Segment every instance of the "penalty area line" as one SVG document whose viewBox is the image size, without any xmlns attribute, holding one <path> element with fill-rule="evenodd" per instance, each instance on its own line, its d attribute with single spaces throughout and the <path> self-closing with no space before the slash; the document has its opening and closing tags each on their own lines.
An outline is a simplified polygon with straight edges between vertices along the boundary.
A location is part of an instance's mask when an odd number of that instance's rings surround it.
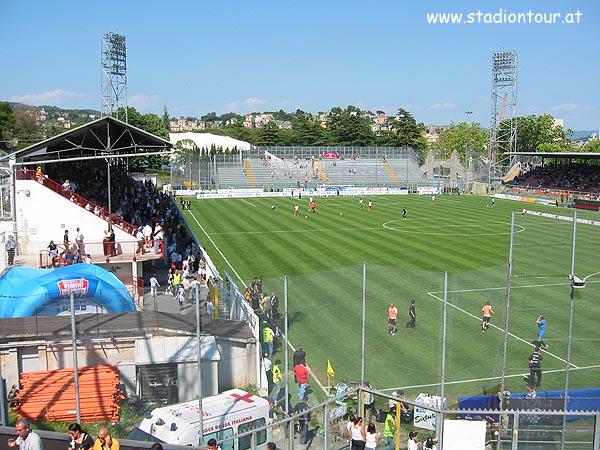
<svg viewBox="0 0 600 450">
<path fill-rule="evenodd" d="M 449 302 L 447 304 L 452 307 L 468 316 L 473 318 L 481 322 L 481 318 Z M 533 347 L 532 343 L 512 333 L 507 332 L 508 335 L 517 340 L 528 345 Z M 544 350 L 545 353 L 566 364 L 567 361 L 555 354 Z M 432 292 L 428 292 L 427 294 L 443 303 L 444 302 L 443 298 L 438 297 Z M 502 332 L 504 332 L 504 330 L 497 326 L 489 322 L 489 326 Z M 574 363 L 570 363 L 573 368 L 579 368 Z"/>
</svg>

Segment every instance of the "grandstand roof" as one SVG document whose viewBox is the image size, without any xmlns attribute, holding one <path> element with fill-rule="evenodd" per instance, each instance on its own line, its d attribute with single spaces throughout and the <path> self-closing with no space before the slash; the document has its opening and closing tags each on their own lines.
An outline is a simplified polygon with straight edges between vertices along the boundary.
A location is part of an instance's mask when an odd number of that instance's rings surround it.
<svg viewBox="0 0 600 450">
<path fill-rule="evenodd" d="M 516 156 L 525 156 L 546 158 L 569 159 L 600 159 L 600 153 L 596 152 L 508 152 L 508 154 Z"/>
<path fill-rule="evenodd" d="M 252 145 L 248 142 L 239 140 L 226 136 L 215 135 L 210 133 L 185 132 L 183 133 L 170 133 L 170 140 L 173 145 L 182 140 L 192 140 L 196 145 L 200 149 L 206 148 L 210 149 L 213 145 L 218 148 L 219 147 L 226 149 L 236 148 L 239 150 L 248 150 L 252 148 Z"/>
<path fill-rule="evenodd" d="M 157 136 L 112 117 L 106 116 L 89 123 L 65 132 L 2 157 L 0 160 L 6 160 L 12 155 L 16 156 L 18 163 L 35 162 L 54 162 L 73 159 L 84 159 L 121 156 L 139 156 L 156 153 L 169 153 L 173 147 L 170 142 Z"/>
</svg>

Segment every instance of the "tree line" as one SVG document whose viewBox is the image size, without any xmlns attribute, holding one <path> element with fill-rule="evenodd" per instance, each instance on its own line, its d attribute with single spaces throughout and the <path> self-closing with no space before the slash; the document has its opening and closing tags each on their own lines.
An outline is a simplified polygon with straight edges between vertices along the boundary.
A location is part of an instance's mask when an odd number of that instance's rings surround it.
<svg viewBox="0 0 600 450">
<path fill-rule="evenodd" d="M 464 162 L 468 154 L 480 153 L 487 156 L 489 145 L 489 131 L 476 122 L 453 122 L 441 131 L 437 140 L 431 144 L 427 141 L 425 124 L 417 121 L 411 112 L 402 108 L 393 116 L 387 117 L 386 128 L 377 131 L 373 130 L 371 118 L 364 115 L 360 108 L 350 105 L 345 108 L 334 107 L 328 112 L 326 121 L 322 122 L 319 116 L 299 110 L 293 113 L 287 113 L 281 110 L 272 114 L 276 120 L 290 120 L 291 129 L 280 129 L 274 120 L 258 128 L 244 128 L 242 120 L 220 127 L 201 131 L 230 137 L 248 142 L 255 146 L 350 146 L 411 147 L 423 161 L 428 149 L 434 149 L 444 157 L 449 157 L 453 151 L 457 151 Z M 43 127 L 37 124 L 32 114 L 24 109 L 13 109 L 8 102 L 0 102 L 0 150 L 6 152 L 25 147 L 43 139 L 68 131 L 56 124 Z M 530 152 L 541 151 L 578 151 L 570 146 L 567 137 L 571 131 L 555 125 L 551 114 L 514 117 L 517 129 L 517 150 Z M 165 106 L 162 117 L 152 113 L 142 114 L 132 107 L 127 108 L 128 123 L 165 139 L 169 139 L 169 114 Z M 234 113 L 218 116 L 214 113 L 209 113 L 201 118 L 209 122 L 239 116 Z M 150 158 L 149 167 L 159 166 L 165 162 L 162 158 Z M 600 145 L 592 143 L 584 147 L 582 151 L 600 151 Z M 114 116 L 123 119 L 125 111 L 121 108 Z M 501 124 L 501 128 L 510 126 L 507 120 Z"/>
</svg>

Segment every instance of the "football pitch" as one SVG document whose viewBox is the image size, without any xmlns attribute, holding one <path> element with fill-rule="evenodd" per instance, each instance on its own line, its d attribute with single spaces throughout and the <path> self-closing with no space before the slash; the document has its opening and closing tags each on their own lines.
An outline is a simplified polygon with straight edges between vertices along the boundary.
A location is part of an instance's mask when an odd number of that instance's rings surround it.
<svg viewBox="0 0 600 450">
<path fill-rule="evenodd" d="M 303 345 L 310 368 L 324 385 L 328 359 L 335 371 L 332 385 L 344 379 L 361 380 L 363 295 L 365 300 L 365 378 L 377 389 L 403 388 L 410 397 L 422 392 L 439 393 L 442 369 L 442 341 L 446 342 L 445 387 L 447 396 L 476 395 L 499 384 L 503 371 L 509 391 L 524 392 L 528 357 L 537 334 L 536 318 L 543 313 L 547 321 L 546 341 L 550 348 L 542 353 L 543 380 L 540 391 L 565 388 L 567 362 L 570 361 L 569 388 L 597 387 L 600 374 L 600 339 L 596 328 L 600 320 L 600 264 L 597 254 L 600 226 L 577 223 L 575 255 L 573 259 L 573 222 L 531 215 L 521 218 L 521 208 L 573 217 L 574 210 L 496 199 L 494 207 L 489 197 L 437 195 L 434 204 L 429 196 L 365 196 L 363 209 L 359 208 L 359 197 L 330 196 L 328 200 L 316 196 L 317 213 L 309 212 L 309 197 L 243 198 L 195 200 L 184 216 L 222 275 L 226 270 L 243 290 L 254 277 L 262 277 L 265 292 L 277 291 L 283 303 L 284 277 L 288 277 L 288 305 L 289 339 L 293 346 Z M 586 288 L 574 290 L 571 349 L 569 354 L 570 301 L 571 289 L 568 278 L 574 261 L 575 275 L 587 281 Z M 387 308 L 392 301 L 399 309 L 398 332 L 394 337 L 388 333 Z M 481 333 L 481 307 L 489 300 L 494 310 L 489 331 Z M 411 298 L 416 301 L 416 328 L 405 328 Z M 578 218 L 600 220 L 599 212 L 577 211 Z M 507 296 L 509 254 L 512 247 L 511 296 Z M 507 351 L 504 357 L 505 326 L 508 313 Z M 511 247 L 511 224 L 513 211 L 515 215 Z M 446 327 L 444 332 L 444 303 L 446 299 Z M 294 217 L 296 203 L 301 213 Z M 282 350 L 275 357 L 284 359 Z M 368 200 L 374 203 L 369 212 Z"/>
</svg>

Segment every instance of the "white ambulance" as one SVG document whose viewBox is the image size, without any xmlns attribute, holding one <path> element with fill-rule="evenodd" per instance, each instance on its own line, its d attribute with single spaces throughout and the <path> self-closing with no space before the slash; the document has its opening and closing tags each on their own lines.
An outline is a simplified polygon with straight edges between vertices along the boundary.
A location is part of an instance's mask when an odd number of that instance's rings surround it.
<svg viewBox="0 0 600 450">
<path fill-rule="evenodd" d="M 128 438 L 134 440 L 160 442 L 176 445 L 189 445 L 194 446 L 205 445 L 209 439 L 214 438 L 218 441 L 224 441 L 219 446 L 224 450 L 245 450 L 250 449 L 252 444 L 250 432 L 254 429 L 269 424 L 269 404 L 268 400 L 239 389 L 233 389 L 211 397 L 202 399 L 203 429 L 202 443 L 199 428 L 199 402 L 195 400 L 154 409 L 148 418 L 144 419 Z M 271 429 L 256 433 L 256 444 L 258 448 L 265 448 L 266 442 L 271 440 Z M 249 433 L 235 440 L 225 440 L 232 435 Z"/>
</svg>

